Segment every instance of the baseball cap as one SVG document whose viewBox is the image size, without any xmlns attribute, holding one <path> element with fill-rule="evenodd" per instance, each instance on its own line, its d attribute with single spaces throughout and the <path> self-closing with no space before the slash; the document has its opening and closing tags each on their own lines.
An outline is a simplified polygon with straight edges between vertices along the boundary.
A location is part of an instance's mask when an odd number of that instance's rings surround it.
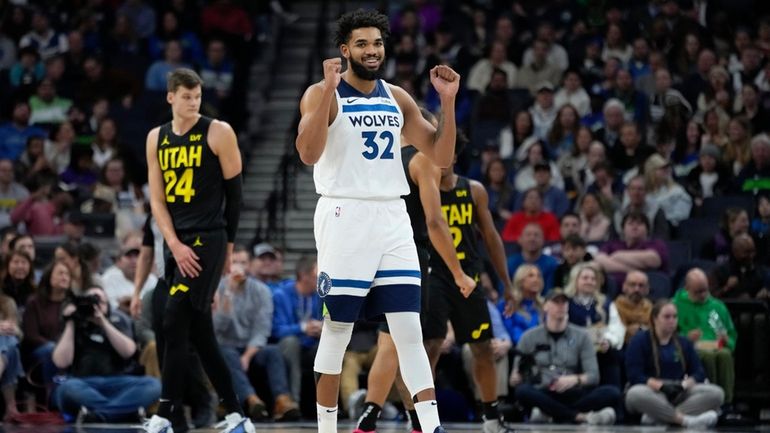
<svg viewBox="0 0 770 433">
<path fill-rule="evenodd" d="M 719 148 L 716 146 L 712 144 L 706 144 L 701 147 L 699 154 L 700 156 L 707 155 L 708 155 L 718 160 L 720 159 L 721 154 Z"/>
<path fill-rule="evenodd" d="M 552 92 L 554 91 L 554 88 L 553 84 L 548 81 L 543 81 L 537 84 L 536 90 L 538 93 L 545 90 Z"/>
<path fill-rule="evenodd" d="M 570 297 L 560 288 L 553 288 L 547 293 L 545 297 L 545 301 L 569 301 Z"/>
<path fill-rule="evenodd" d="M 266 254 L 271 254 L 274 258 L 276 255 L 276 251 L 274 247 L 268 243 L 260 243 L 255 245 L 253 249 L 253 253 L 254 257 L 259 257 Z"/>
</svg>

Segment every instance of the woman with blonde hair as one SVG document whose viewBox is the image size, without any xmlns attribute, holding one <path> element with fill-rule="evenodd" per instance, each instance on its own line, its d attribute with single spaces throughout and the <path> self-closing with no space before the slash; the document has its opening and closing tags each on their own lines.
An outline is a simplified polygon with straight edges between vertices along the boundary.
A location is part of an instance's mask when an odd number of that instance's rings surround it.
<svg viewBox="0 0 770 433">
<path fill-rule="evenodd" d="M 671 163 L 658 154 L 654 154 L 646 160 L 644 167 L 644 173 L 647 192 L 647 199 L 659 208 L 663 210 L 667 220 L 674 226 L 678 226 L 680 222 L 688 218 L 690 214 L 692 206 L 692 199 L 682 186 L 675 182 L 672 176 Z"/>
<path fill-rule="evenodd" d="M 604 275 L 597 265 L 591 262 L 576 264 L 571 270 L 569 282 L 565 288 L 565 292 L 570 298 L 569 321 L 575 325 L 588 327 L 597 326 L 601 327 L 606 326 L 608 317 L 607 311 L 604 307 L 607 298 L 600 290 L 604 282 Z"/>
<path fill-rule="evenodd" d="M 621 366 L 622 362 L 620 352 L 612 347 L 610 340 L 607 336 L 608 330 L 609 313 L 606 307 L 607 298 L 600 290 L 604 283 L 604 274 L 597 265 L 591 262 L 577 264 L 573 267 L 565 292 L 570 298 L 568 314 L 570 323 L 585 328 L 591 337 L 597 352 L 597 360 L 599 367 L 601 384 L 617 386 L 621 390 Z"/>
<path fill-rule="evenodd" d="M 503 316 L 503 322 L 514 344 L 518 343 L 519 339 L 523 333 L 529 329 L 539 325 L 542 317 L 542 310 L 543 302 L 542 293 L 544 286 L 544 281 L 540 270 L 537 266 L 529 264 L 523 264 L 517 268 L 512 281 L 515 310 L 513 314 L 509 317 Z M 503 312 L 505 308 L 505 302 L 503 299 L 498 305 L 498 309 Z"/>
<path fill-rule="evenodd" d="M 723 159 L 728 162 L 732 161 L 732 167 L 733 174 L 738 175 L 743 167 L 745 167 L 751 159 L 750 145 L 752 130 L 750 120 L 743 116 L 739 116 L 730 120 L 727 131 L 728 141 L 725 147 L 724 152 Z"/>
</svg>

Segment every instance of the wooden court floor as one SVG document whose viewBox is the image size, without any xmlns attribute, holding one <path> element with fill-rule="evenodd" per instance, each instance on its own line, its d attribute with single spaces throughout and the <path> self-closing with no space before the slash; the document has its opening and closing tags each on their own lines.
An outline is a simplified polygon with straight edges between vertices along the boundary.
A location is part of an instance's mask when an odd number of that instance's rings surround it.
<svg viewBox="0 0 770 433">
<path fill-rule="evenodd" d="M 627 433 L 657 433 L 686 431 L 682 429 L 659 427 L 614 426 L 606 427 L 597 427 L 551 424 L 509 424 L 512 433 L 608 433 L 612 432 Z M 141 433 L 142 429 L 138 425 L 116 424 L 83 424 L 85 425 L 43 426 L 26 426 L 4 425 L 0 426 L 0 433 Z M 298 422 L 300 423 L 256 424 L 256 432 L 275 433 L 310 433 L 316 431 L 316 424 L 312 422 Z M 481 433 L 481 424 L 459 423 L 445 424 L 448 433 Z M 406 423 L 386 422 L 379 422 L 378 427 L 378 433 L 409 433 Z M 723 429 L 713 430 L 718 432 L 751 433 L 770 432 L 770 425 L 760 425 L 727 430 Z M 338 433 L 351 433 L 353 426 L 350 422 L 340 422 Z M 190 430 L 192 433 L 219 433 L 216 428 Z"/>
</svg>

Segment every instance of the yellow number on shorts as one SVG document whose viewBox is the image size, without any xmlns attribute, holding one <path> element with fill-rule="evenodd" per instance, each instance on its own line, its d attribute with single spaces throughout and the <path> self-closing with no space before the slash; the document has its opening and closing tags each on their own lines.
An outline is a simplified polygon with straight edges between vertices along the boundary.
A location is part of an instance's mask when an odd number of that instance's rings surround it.
<svg viewBox="0 0 770 433">
<path fill-rule="evenodd" d="M 449 229 L 453 239 L 453 244 L 456 250 L 460 244 L 462 240 L 462 232 L 460 228 L 456 227 L 450 227 Z M 465 252 L 457 252 L 457 257 L 459 261 L 465 259 Z"/>
<path fill-rule="evenodd" d="M 186 204 L 190 202 L 192 197 L 195 196 L 195 191 L 192 187 L 193 183 L 193 168 L 187 168 L 178 179 L 175 171 L 168 171 L 164 172 L 164 179 L 166 183 L 165 193 L 166 195 L 166 201 L 171 203 L 175 202 L 177 196 L 183 197 L 183 200 Z"/>
</svg>

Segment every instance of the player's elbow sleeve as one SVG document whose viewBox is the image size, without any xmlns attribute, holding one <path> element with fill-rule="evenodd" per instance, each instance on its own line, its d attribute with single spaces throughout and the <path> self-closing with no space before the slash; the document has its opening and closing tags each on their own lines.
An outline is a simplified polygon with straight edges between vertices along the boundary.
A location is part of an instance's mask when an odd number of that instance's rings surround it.
<svg viewBox="0 0 770 433">
<path fill-rule="evenodd" d="M 234 242 L 237 233 L 242 195 L 242 176 L 240 173 L 232 178 L 225 180 L 225 193 L 226 199 L 224 213 L 226 228 L 228 242 Z"/>
</svg>

